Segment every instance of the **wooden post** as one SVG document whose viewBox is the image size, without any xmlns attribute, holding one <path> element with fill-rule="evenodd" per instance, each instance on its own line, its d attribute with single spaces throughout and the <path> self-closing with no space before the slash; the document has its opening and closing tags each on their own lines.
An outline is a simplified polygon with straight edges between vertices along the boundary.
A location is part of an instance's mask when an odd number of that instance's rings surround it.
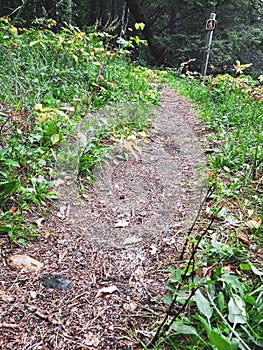
<svg viewBox="0 0 263 350">
<path fill-rule="evenodd" d="M 206 76 L 208 64 L 211 48 L 211 44 L 212 42 L 213 30 L 215 29 L 216 19 L 215 21 L 216 15 L 215 13 L 211 13 L 209 18 L 206 23 L 206 30 L 208 31 L 207 38 L 207 46 L 205 62 L 203 67 L 203 71 L 202 76 L 204 81 Z"/>
</svg>

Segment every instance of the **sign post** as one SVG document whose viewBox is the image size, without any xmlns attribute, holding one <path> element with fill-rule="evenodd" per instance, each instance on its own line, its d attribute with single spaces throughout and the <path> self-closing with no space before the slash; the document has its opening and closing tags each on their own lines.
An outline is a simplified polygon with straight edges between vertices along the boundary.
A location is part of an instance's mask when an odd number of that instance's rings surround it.
<svg viewBox="0 0 263 350">
<path fill-rule="evenodd" d="M 211 48 L 211 45 L 212 41 L 213 31 L 215 28 L 216 22 L 215 17 L 216 19 L 216 15 L 215 13 L 211 13 L 209 18 L 206 23 L 206 30 L 208 31 L 207 38 L 207 46 L 205 62 L 203 67 L 203 71 L 202 76 L 204 81 L 206 76 L 208 64 Z"/>
</svg>

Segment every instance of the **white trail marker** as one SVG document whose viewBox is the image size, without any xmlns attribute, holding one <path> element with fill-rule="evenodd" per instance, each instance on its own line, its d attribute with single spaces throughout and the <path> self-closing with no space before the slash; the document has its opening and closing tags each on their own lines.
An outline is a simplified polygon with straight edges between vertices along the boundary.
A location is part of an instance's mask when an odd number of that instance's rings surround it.
<svg viewBox="0 0 263 350">
<path fill-rule="evenodd" d="M 216 20 L 216 15 L 215 13 L 211 13 L 209 18 L 206 23 L 206 30 L 208 31 L 207 38 L 207 43 L 206 56 L 205 63 L 204 63 L 202 76 L 204 81 L 206 76 L 208 64 L 211 48 L 212 39 L 213 33 L 214 28 L 215 30 Z"/>
</svg>

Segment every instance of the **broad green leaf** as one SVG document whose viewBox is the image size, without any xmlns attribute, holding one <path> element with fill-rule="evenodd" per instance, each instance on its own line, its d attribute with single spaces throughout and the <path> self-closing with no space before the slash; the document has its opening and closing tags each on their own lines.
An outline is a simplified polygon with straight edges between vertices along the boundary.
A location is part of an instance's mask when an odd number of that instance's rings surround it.
<svg viewBox="0 0 263 350">
<path fill-rule="evenodd" d="M 210 325 L 201 315 L 197 314 L 193 316 L 193 317 L 201 322 L 205 329 L 207 333 L 211 330 L 211 326 Z"/>
<path fill-rule="evenodd" d="M 258 270 L 252 263 L 250 263 L 251 269 L 253 272 L 255 274 L 259 276 L 262 276 L 263 275 L 263 271 Z"/>
<path fill-rule="evenodd" d="M 236 346 L 232 345 L 230 341 L 228 340 L 222 335 L 212 330 L 208 332 L 208 336 L 209 340 L 213 346 L 214 345 L 218 350 L 235 350 L 236 348 Z"/>
<path fill-rule="evenodd" d="M 164 297 L 163 299 L 164 303 L 168 304 L 169 305 L 170 305 L 173 299 L 173 294 L 171 293 L 167 293 Z"/>
<path fill-rule="evenodd" d="M 169 267 L 169 270 L 172 274 L 171 278 L 170 276 L 170 281 L 173 282 L 177 282 L 181 283 L 182 281 L 182 273 L 180 269 L 174 269 L 173 267 Z"/>
<path fill-rule="evenodd" d="M 233 276 L 228 273 L 224 273 L 220 279 L 218 279 L 224 282 L 236 291 L 238 291 L 241 296 L 244 292 L 245 284 L 240 281 L 238 276 Z"/>
<path fill-rule="evenodd" d="M 0 232 L 6 232 L 7 233 L 11 231 L 13 229 L 11 227 L 7 226 L 0 226 Z"/>
<path fill-rule="evenodd" d="M 18 186 L 17 182 L 16 181 L 12 181 L 10 182 L 4 182 L 0 183 L 0 194 L 3 193 L 1 194 L 6 194 L 10 195 L 14 193 L 16 190 Z"/>
<path fill-rule="evenodd" d="M 177 321 L 173 322 L 170 328 L 176 332 L 176 333 L 181 334 L 189 334 L 195 335 L 199 337 L 200 337 L 197 332 L 195 328 L 192 326 L 186 325 L 181 323 Z"/>
<path fill-rule="evenodd" d="M 200 290 L 197 290 L 193 298 L 192 299 L 196 302 L 198 310 L 205 316 L 209 319 L 211 318 L 213 311 L 208 300 L 204 297 Z"/>
<path fill-rule="evenodd" d="M 229 301 L 228 306 L 228 319 L 231 323 L 236 324 L 242 324 L 246 323 L 246 313 L 245 304 L 241 297 L 238 295 L 234 294 Z"/>
<path fill-rule="evenodd" d="M 257 276 L 261 276 L 263 275 L 263 271 L 261 271 L 250 262 L 249 263 L 241 264 L 239 265 L 241 270 L 250 271 L 252 270 L 254 274 L 259 275 Z"/>
<path fill-rule="evenodd" d="M 249 263 L 245 263 L 243 264 L 239 264 L 240 269 L 243 271 L 251 271 L 251 267 Z"/>
<path fill-rule="evenodd" d="M 224 308 L 225 306 L 225 300 L 224 295 L 220 290 L 217 296 L 218 301 L 218 305 L 221 312 Z"/>
<path fill-rule="evenodd" d="M 20 167 L 20 164 L 16 161 L 12 159 L 5 159 L 1 162 L 3 162 L 3 164 L 12 166 L 16 167 Z"/>
<path fill-rule="evenodd" d="M 246 295 L 245 298 L 245 302 L 256 307 L 257 307 L 257 303 L 255 298 L 254 297 L 250 295 Z"/>
<path fill-rule="evenodd" d="M 51 140 L 53 146 L 54 145 L 59 142 L 60 138 L 58 134 L 55 134 L 51 136 Z"/>
<path fill-rule="evenodd" d="M 0 155 L 2 156 L 9 152 L 10 150 L 10 148 L 8 147 L 4 147 L 6 148 L 0 149 Z"/>
<path fill-rule="evenodd" d="M 175 287 L 174 284 L 170 283 L 169 282 L 166 286 L 167 289 L 173 292 L 177 289 Z"/>
</svg>

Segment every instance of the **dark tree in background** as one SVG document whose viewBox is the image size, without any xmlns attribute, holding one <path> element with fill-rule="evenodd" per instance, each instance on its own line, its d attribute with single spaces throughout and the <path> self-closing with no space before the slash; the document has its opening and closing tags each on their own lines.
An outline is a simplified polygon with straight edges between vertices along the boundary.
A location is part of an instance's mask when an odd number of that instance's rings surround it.
<svg viewBox="0 0 263 350">
<path fill-rule="evenodd" d="M 177 67 L 184 61 L 194 58 L 196 59 L 192 68 L 200 70 L 204 56 L 206 32 L 205 24 L 211 12 L 216 12 L 218 22 L 214 33 L 210 61 L 219 73 L 224 65 L 231 67 L 237 59 L 244 63 L 253 63 L 254 74 L 262 74 L 263 58 L 263 0 L 257 0 L 142 0 L 27 0 L 1 0 L 0 16 L 6 16 L 12 13 L 11 18 L 15 17 L 21 4 L 25 5 L 16 21 L 21 24 L 29 26 L 38 17 L 55 19 L 60 26 L 65 22 L 78 26 L 85 31 L 94 26 L 97 30 L 107 30 L 117 36 L 135 35 L 134 22 L 145 22 L 145 30 L 137 34 L 143 35 L 148 42 L 149 46 L 143 49 L 143 55 L 139 57 L 149 64 L 156 65 L 160 64 Z M 133 28 L 133 32 L 128 31 L 123 33 L 127 27 Z"/>
</svg>

